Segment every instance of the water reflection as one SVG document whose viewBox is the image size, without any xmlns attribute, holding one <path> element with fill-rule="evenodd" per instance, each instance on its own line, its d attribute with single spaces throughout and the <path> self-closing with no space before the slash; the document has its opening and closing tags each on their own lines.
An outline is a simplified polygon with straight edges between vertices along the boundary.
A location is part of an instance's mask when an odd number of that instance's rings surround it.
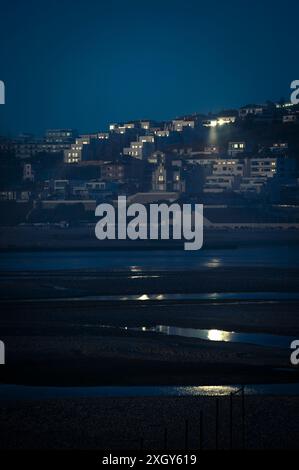
<svg viewBox="0 0 299 470">
<path fill-rule="evenodd" d="M 214 329 L 212 329 L 208 331 L 208 339 L 212 341 L 231 341 L 231 339 L 232 333 L 226 331 Z"/>
<path fill-rule="evenodd" d="M 135 272 L 137 273 L 142 271 L 142 268 L 139 266 L 130 266 L 130 268 L 129 268 L 131 272 Z"/>
<path fill-rule="evenodd" d="M 120 329 L 143 332 L 144 333 L 155 333 L 170 336 L 177 336 L 193 338 L 209 341 L 222 342 L 233 342 L 257 345 L 259 346 L 272 347 L 289 348 L 291 343 L 295 338 L 288 336 L 258 333 L 246 333 L 229 331 L 214 329 L 206 329 L 188 328 L 175 326 L 159 325 L 152 326 L 120 327 Z"/>
<path fill-rule="evenodd" d="M 125 300 L 132 301 L 152 301 L 163 300 L 172 301 L 176 300 L 181 301 L 187 300 L 217 301 L 260 301 L 264 302 L 269 301 L 290 301 L 299 300 L 299 292 L 215 292 L 213 293 L 199 293 L 177 294 L 168 293 L 164 294 L 145 294 L 147 293 L 137 295 L 133 294 L 123 295 L 89 295 L 82 297 L 64 297 L 63 299 L 67 301 L 72 301 L 74 300 L 83 302 L 92 300 L 101 301 L 121 301 Z M 56 300 L 54 297 L 52 300 Z M 44 299 L 48 301 L 50 299 Z"/>
<path fill-rule="evenodd" d="M 150 297 L 146 294 L 141 295 L 139 298 L 138 296 L 138 300 L 144 301 L 145 300 L 150 300 Z"/>
<path fill-rule="evenodd" d="M 223 264 L 220 258 L 210 258 L 212 259 L 208 259 L 205 263 L 204 261 L 204 266 L 210 268 L 217 268 L 222 266 Z"/>
<path fill-rule="evenodd" d="M 0 384 L 0 401 L 15 400 L 33 400 L 62 398 L 91 397 L 136 397 L 165 396 L 228 396 L 231 392 L 236 392 L 240 389 L 240 385 L 194 386 L 97 386 L 83 387 L 79 386 L 73 387 L 35 386 L 14 385 Z M 298 396 L 299 392 L 299 383 L 284 384 L 259 384 L 245 385 L 244 390 L 246 395 L 271 395 Z"/>
</svg>

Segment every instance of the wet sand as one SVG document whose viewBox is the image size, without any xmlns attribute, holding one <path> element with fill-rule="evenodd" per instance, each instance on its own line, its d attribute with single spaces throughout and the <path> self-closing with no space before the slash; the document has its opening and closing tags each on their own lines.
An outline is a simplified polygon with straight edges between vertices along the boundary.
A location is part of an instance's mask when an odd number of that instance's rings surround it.
<svg viewBox="0 0 299 470">
<path fill-rule="evenodd" d="M 5 342 L 7 363 L 1 374 L 3 383 L 21 383 L 78 385 L 83 384 L 117 384 L 122 385 L 155 384 L 190 384 L 194 385 L 269 382 L 288 382 L 298 380 L 298 369 L 290 365 L 290 349 L 249 344 L 222 342 L 175 336 L 163 336 L 156 333 L 124 330 L 124 327 L 149 326 L 157 324 L 207 329 L 222 329 L 227 331 L 260 332 L 289 336 L 299 336 L 298 302 L 162 302 L 65 302 L 61 300 L 50 302 L 2 302 L 1 326 L 1 338 Z"/>
<path fill-rule="evenodd" d="M 286 348 L 256 346 L 251 344 L 216 342 L 176 336 L 163 336 L 150 332 L 123 330 L 123 326 L 134 327 L 161 324 L 184 327 L 273 334 L 299 337 L 299 301 L 246 301 L 246 295 L 242 300 L 176 301 L 88 301 L 83 298 L 90 295 L 124 294 L 218 292 L 298 292 L 299 269 L 252 268 L 218 268 L 187 272 L 99 272 L 91 270 L 78 271 L 2 273 L 0 277 L 1 310 L 0 323 L 0 335 L 6 346 L 6 363 L 0 370 L 2 383 L 53 385 L 195 385 L 263 383 L 287 383 L 299 381 L 299 369 L 290 365 L 290 350 Z M 190 420 L 190 447 L 198 449 L 200 411 L 204 411 L 205 427 L 204 448 L 215 447 L 215 397 L 189 397 L 115 398 L 101 397 L 36 401 L 0 402 L 0 432 L 4 436 L 0 443 L 1 448 L 108 448 L 139 449 L 141 437 L 145 448 L 163 448 L 163 429 L 167 427 L 169 435 L 169 448 L 182 448 L 185 418 Z M 247 448 L 297 448 L 299 406 L 298 397 L 246 397 Z M 222 398 L 219 447 L 229 448 L 229 416 L 227 398 Z M 240 447 L 240 405 L 237 401 L 234 411 L 234 447 Z M 83 301 L 71 300 L 79 296 Z"/>
<path fill-rule="evenodd" d="M 141 294 L 193 293 L 238 292 L 298 292 L 299 280 L 299 268 L 267 267 L 261 266 L 233 267 L 222 267 L 204 268 L 197 270 L 183 271 L 139 270 L 99 271 L 95 269 L 39 271 L 0 272 L 0 300 L 65 298 L 115 294 L 122 295 Z"/>
</svg>

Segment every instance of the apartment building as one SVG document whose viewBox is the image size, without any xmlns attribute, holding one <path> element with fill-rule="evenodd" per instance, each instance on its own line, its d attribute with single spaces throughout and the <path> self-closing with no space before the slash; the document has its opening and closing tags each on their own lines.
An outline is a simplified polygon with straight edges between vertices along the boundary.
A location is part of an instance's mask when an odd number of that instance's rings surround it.
<svg viewBox="0 0 299 470">
<path fill-rule="evenodd" d="M 298 122 L 298 115 L 296 114 L 286 114 L 288 115 L 284 115 L 282 119 L 283 123 L 287 124 L 288 123 L 294 123 Z"/>
<path fill-rule="evenodd" d="M 178 132 L 182 132 L 184 129 L 185 128 L 190 128 L 194 129 L 195 125 L 195 121 L 193 120 L 172 120 L 172 127 L 174 131 Z"/>
<path fill-rule="evenodd" d="M 72 129 L 50 129 L 46 131 L 45 138 L 45 142 L 50 143 L 64 143 L 69 144 L 75 141 L 75 140 L 78 136 L 78 132 L 76 130 Z"/>
<path fill-rule="evenodd" d="M 135 128 L 136 126 L 136 124 L 132 122 L 127 123 L 122 124 L 114 123 L 109 125 L 109 129 L 112 133 L 113 132 L 121 134 L 124 134 L 128 131 L 126 130 L 131 130 Z"/>
<path fill-rule="evenodd" d="M 72 164 L 80 162 L 84 160 L 89 160 L 90 158 L 88 157 L 90 149 L 90 145 L 93 139 L 91 136 L 83 136 L 81 137 L 76 139 L 75 143 L 68 149 L 64 151 L 64 162 L 67 163 Z"/>
<path fill-rule="evenodd" d="M 229 142 L 228 147 L 228 155 L 233 157 L 241 153 L 244 153 L 246 149 L 246 144 L 243 140 L 243 142 Z"/>
<path fill-rule="evenodd" d="M 240 108 L 239 111 L 239 117 L 242 119 L 244 119 L 250 116 L 258 116 L 262 115 L 264 111 L 267 108 L 263 105 L 247 105 L 245 106 Z"/>
<path fill-rule="evenodd" d="M 227 191 L 233 191 L 238 185 L 240 178 L 236 176 L 230 175 L 223 175 L 215 176 L 217 175 L 206 176 L 205 183 L 203 189 L 204 194 L 205 193 L 219 193 Z"/>
<path fill-rule="evenodd" d="M 277 168 L 277 158 L 262 158 L 258 157 L 260 158 L 252 158 L 249 160 L 250 176 L 253 177 L 264 177 L 271 178 L 276 174 Z"/>
<path fill-rule="evenodd" d="M 283 143 L 279 142 L 275 142 L 277 143 L 273 143 L 269 148 L 271 152 L 276 153 L 286 153 L 288 150 L 288 143 L 284 142 Z"/>
<path fill-rule="evenodd" d="M 213 167 L 212 172 L 213 176 L 225 175 L 240 176 L 244 176 L 246 167 L 245 162 L 237 159 L 218 159 L 213 162 Z"/>
<path fill-rule="evenodd" d="M 139 141 L 135 141 L 131 142 L 130 147 L 125 147 L 123 150 L 123 154 L 126 155 L 142 160 L 147 159 L 155 149 L 155 140 L 154 136 L 149 135 L 147 136 L 140 136 L 138 140 Z"/>
<path fill-rule="evenodd" d="M 242 178 L 242 180 L 238 189 L 237 190 L 238 193 L 248 194 L 257 194 L 261 193 L 262 190 L 267 181 L 267 177 L 244 177 L 246 178 Z"/>
<path fill-rule="evenodd" d="M 121 163 L 117 163 L 107 162 L 109 163 L 104 163 L 101 167 L 101 178 L 102 180 L 111 181 L 116 181 L 123 182 L 125 178 L 125 166 Z"/>
</svg>

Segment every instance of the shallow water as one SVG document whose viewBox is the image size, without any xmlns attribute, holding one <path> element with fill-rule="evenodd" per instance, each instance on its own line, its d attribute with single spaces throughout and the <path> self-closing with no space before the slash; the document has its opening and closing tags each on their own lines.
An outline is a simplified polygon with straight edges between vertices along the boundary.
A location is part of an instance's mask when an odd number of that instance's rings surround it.
<svg viewBox="0 0 299 470">
<path fill-rule="evenodd" d="M 269 347 L 289 348 L 292 341 L 297 339 L 296 337 L 268 334 L 256 333 L 243 333 L 214 329 L 204 329 L 188 328 L 173 326 L 158 325 L 150 327 L 146 326 L 132 327 L 121 327 L 121 329 L 141 332 L 145 333 L 156 333 L 162 335 L 187 337 L 192 338 L 196 338 L 209 341 L 224 342 L 233 342 L 250 344 Z M 104 327 L 110 327 L 105 325 Z"/>
<path fill-rule="evenodd" d="M 139 250 L 99 251 L 95 250 L 87 251 L 52 251 L 30 252 L 9 252 L 0 254 L 0 271 L 33 271 L 81 269 L 114 270 L 125 269 L 137 274 L 142 270 L 175 270 L 211 268 L 237 266 L 297 267 L 299 263 L 299 246 L 279 245 L 281 246 L 258 246 L 234 248 L 205 249 L 196 251 L 172 250 L 168 251 L 154 250 Z"/>
<path fill-rule="evenodd" d="M 219 386 L 120 386 L 64 387 L 32 386 L 4 384 L 0 386 L 0 401 L 23 400 L 38 400 L 62 398 L 71 398 L 124 397 L 147 397 L 170 396 L 227 396 L 233 393 L 240 393 L 241 385 Z M 254 384 L 244 386 L 244 393 L 247 395 L 278 395 L 295 396 L 299 395 L 299 383 L 292 383 L 290 384 Z"/>
<path fill-rule="evenodd" d="M 71 301 L 77 300 L 84 301 L 154 301 L 177 300 L 188 300 L 219 301 L 223 300 L 242 301 L 292 301 L 299 300 L 299 293 L 293 292 L 216 292 L 212 293 L 200 293 L 178 294 L 140 294 L 118 295 L 96 295 L 77 297 L 69 297 L 68 300 Z"/>
</svg>

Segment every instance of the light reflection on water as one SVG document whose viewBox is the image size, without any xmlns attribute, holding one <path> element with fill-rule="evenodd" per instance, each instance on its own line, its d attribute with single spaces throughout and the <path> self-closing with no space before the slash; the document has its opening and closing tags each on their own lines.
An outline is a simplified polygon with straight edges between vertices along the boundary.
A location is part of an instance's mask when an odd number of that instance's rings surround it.
<svg viewBox="0 0 299 470">
<path fill-rule="evenodd" d="M 224 300 L 241 301 L 245 300 L 260 301 L 277 301 L 282 300 L 286 301 L 299 300 L 299 293 L 295 292 L 213 292 L 209 293 L 166 294 L 161 293 L 157 294 L 151 294 L 147 293 L 141 294 L 115 295 L 90 295 L 79 297 L 73 297 L 65 298 L 65 300 L 88 301 L 156 301 L 167 300 L 171 301 L 176 300 L 180 301 L 187 300 L 219 301 Z"/>
<path fill-rule="evenodd" d="M 62 398 L 115 397 L 143 397 L 176 396 L 228 396 L 232 393 L 240 392 L 240 385 L 195 386 L 113 386 L 69 387 L 33 386 L 2 384 L 0 387 L 0 402 L 16 400 L 38 400 Z M 260 384 L 244 385 L 244 391 L 246 395 L 277 395 L 286 396 L 299 395 L 299 383 L 291 383 L 289 384 Z"/>
<path fill-rule="evenodd" d="M 116 329 L 146 333 L 154 333 L 169 336 L 178 336 L 218 342 L 232 342 L 248 344 L 266 347 L 290 348 L 290 344 L 295 338 L 290 336 L 286 336 L 262 333 L 248 333 L 228 331 L 216 329 L 208 329 L 188 328 L 175 326 L 159 325 L 154 325 L 156 326 L 116 327 Z M 102 328 L 115 328 L 115 327 L 108 325 L 98 325 Z M 87 327 L 91 327 L 95 325 L 84 325 Z"/>
<path fill-rule="evenodd" d="M 217 268 L 222 266 L 223 264 L 223 263 L 220 258 L 211 258 L 203 263 L 204 268 L 205 267 L 212 268 Z"/>
</svg>

